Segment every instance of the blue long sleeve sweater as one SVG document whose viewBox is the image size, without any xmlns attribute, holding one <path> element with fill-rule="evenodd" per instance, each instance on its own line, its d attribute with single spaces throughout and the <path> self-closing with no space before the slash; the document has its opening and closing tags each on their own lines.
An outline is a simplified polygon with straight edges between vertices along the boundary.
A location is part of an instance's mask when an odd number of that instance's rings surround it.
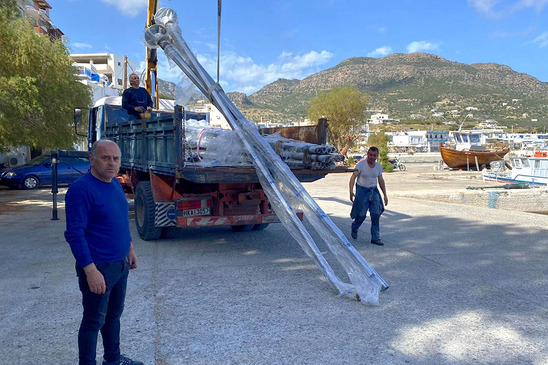
<svg viewBox="0 0 548 365">
<path fill-rule="evenodd" d="M 65 237 L 78 264 L 83 267 L 92 263 L 105 263 L 123 260 L 128 254 L 131 241 L 128 212 L 128 204 L 121 185 L 117 179 L 113 178 L 111 183 L 102 182 L 89 172 L 71 185 L 65 197 L 66 223 Z"/>
<path fill-rule="evenodd" d="M 130 87 L 124 90 L 122 98 L 122 107 L 130 114 L 139 117 L 139 112 L 135 111 L 135 107 L 140 106 L 144 107 L 145 111 L 149 106 L 152 107 L 153 105 L 152 100 L 150 95 L 146 89 L 141 87 L 137 88 Z"/>
</svg>

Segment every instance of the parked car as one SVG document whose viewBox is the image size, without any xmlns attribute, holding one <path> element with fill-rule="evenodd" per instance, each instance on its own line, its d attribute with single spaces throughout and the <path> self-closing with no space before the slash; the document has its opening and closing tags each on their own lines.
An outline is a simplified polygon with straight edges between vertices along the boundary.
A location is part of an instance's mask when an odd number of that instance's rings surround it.
<svg viewBox="0 0 548 365">
<path fill-rule="evenodd" d="M 39 186 L 47 185 L 51 185 L 52 181 L 52 167 L 50 155 L 41 155 L 20 166 L 4 169 L 0 174 L 0 184 L 12 187 L 19 187 L 25 189 L 33 189 Z M 58 164 L 58 184 L 69 184 L 73 182 L 89 170 L 90 163 L 88 158 L 80 157 L 61 157 Z"/>
</svg>

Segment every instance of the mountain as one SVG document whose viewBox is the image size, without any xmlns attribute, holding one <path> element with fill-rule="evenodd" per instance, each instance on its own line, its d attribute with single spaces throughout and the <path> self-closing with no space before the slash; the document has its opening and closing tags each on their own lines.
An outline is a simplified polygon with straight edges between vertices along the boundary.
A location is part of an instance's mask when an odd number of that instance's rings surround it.
<svg viewBox="0 0 548 365">
<path fill-rule="evenodd" d="M 177 86 L 175 83 L 169 81 L 158 79 L 158 92 L 161 98 L 166 99 L 170 99 L 175 100 L 177 94 L 176 90 Z M 196 90 L 187 102 L 187 104 L 191 104 L 196 102 L 200 100 L 204 100 L 206 99 L 200 92 Z"/>
<path fill-rule="evenodd" d="M 161 98 L 171 99 L 175 99 L 175 92 L 176 84 L 172 82 L 163 80 L 162 79 L 158 79 L 158 94 L 159 94 Z"/>
<path fill-rule="evenodd" d="M 419 119 L 429 123 L 454 120 L 460 122 L 465 119 L 472 122 L 488 119 L 493 119 L 504 125 L 529 126 L 543 126 L 548 124 L 548 84 L 526 74 L 515 72 L 508 66 L 492 63 L 465 64 L 446 60 L 441 57 L 425 53 L 393 54 L 383 58 L 353 57 L 343 61 L 334 67 L 309 76 L 301 80 L 280 79 L 247 96 L 242 93 L 227 93 L 231 99 L 247 118 L 257 121 L 263 120 L 284 121 L 305 119 L 310 100 L 321 92 L 330 91 L 333 87 L 354 86 L 369 95 L 368 111 L 387 113 L 390 118 L 411 121 Z"/>
<path fill-rule="evenodd" d="M 433 109 L 443 116 L 443 120 L 462 120 L 470 113 L 469 120 L 494 119 L 501 123 L 521 125 L 543 125 L 548 123 L 548 85 L 529 75 L 515 72 L 508 66 L 491 63 L 470 65 L 449 61 L 441 57 L 424 53 L 413 53 L 409 54 L 395 54 L 382 58 L 355 57 L 347 59 L 334 67 L 309 76 L 302 80 L 279 79 L 247 97 L 255 108 L 263 109 L 265 113 L 269 110 L 281 113 L 288 119 L 304 118 L 310 100 L 320 92 L 328 91 L 335 87 L 353 85 L 370 96 L 369 110 L 386 112 L 392 118 L 410 120 L 420 115 L 432 121 Z M 240 105 L 244 110 L 250 106 Z"/>
</svg>

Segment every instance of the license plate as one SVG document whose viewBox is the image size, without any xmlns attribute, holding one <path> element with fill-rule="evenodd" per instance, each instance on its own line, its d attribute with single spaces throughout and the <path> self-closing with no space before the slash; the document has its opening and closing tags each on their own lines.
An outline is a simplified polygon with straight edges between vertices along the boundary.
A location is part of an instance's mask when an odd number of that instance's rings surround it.
<svg viewBox="0 0 548 365">
<path fill-rule="evenodd" d="M 211 215 L 211 208 L 207 207 L 209 208 L 200 208 L 185 210 L 182 211 L 182 216 L 185 217 L 192 216 L 196 216 Z"/>
</svg>

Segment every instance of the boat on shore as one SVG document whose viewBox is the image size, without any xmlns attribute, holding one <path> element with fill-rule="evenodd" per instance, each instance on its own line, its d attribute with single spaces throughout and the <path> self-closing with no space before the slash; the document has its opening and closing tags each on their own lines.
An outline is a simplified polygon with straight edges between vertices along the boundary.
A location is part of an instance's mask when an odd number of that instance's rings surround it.
<svg viewBox="0 0 548 365">
<path fill-rule="evenodd" d="M 504 166 L 500 166 L 490 170 L 492 171 L 484 170 L 482 172 L 483 181 L 495 181 L 505 183 L 528 183 L 534 186 L 546 186 L 548 183 L 548 153 L 538 151 L 532 156 L 523 156 L 510 158 L 511 167 L 511 171 L 505 170 Z"/>
<path fill-rule="evenodd" d="M 482 166 L 488 166 L 491 162 L 496 161 L 504 160 L 504 156 L 510 151 L 508 147 L 495 150 L 488 150 L 481 146 L 472 146 L 472 148 L 460 150 L 443 146 L 440 142 L 440 151 L 442 159 L 448 167 L 456 169 L 468 169 L 466 170 L 474 169 L 478 170 L 482 168 Z"/>
</svg>

